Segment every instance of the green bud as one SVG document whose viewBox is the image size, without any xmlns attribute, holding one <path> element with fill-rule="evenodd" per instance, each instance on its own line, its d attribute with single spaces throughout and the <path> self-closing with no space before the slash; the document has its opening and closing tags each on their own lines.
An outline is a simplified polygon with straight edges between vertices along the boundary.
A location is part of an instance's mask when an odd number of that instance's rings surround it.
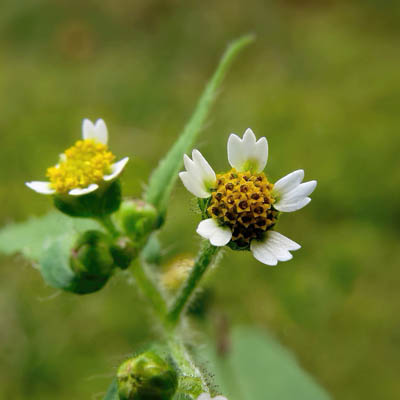
<svg viewBox="0 0 400 400">
<path fill-rule="evenodd" d="M 142 200 L 135 199 L 133 200 L 127 200 L 122 203 L 116 217 L 125 232 L 139 242 L 147 237 L 151 232 L 155 230 L 157 217 L 157 212 L 155 208 Z"/>
<path fill-rule="evenodd" d="M 81 217 L 96 218 L 111 214 L 119 209 L 121 202 L 121 186 L 119 180 L 117 180 L 102 186 L 93 192 L 82 196 L 60 195 L 54 195 L 54 204 L 57 209 L 66 214 L 73 217 Z"/>
<path fill-rule="evenodd" d="M 148 351 L 126 361 L 119 367 L 117 375 L 118 385 L 118 391 L 120 400 L 170 400 L 176 391 L 178 383 L 177 374 L 171 365 L 152 351 Z"/>
<path fill-rule="evenodd" d="M 110 242 L 108 236 L 99 231 L 92 230 L 86 232 L 80 236 L 71 252 L 70 259 L 70 266 L 75 275 L 72 286 L 70 290 L 80 294 L 93 292 L 103 287 L 111 275 L 114 267 L 114 260 L 111 253 L 110 246 Z"/>
<path fill-rule="evenodd" d="M 122 269 L 125 269 L 129 267 L 133 259 L 137 257 L 138 253 L 138 248 L 136 247 L 131 239 L 125 236 L 120 236 L 122 237 L 118 237 L 111 247 L 111 253 L 113 258 L 116 265 Z"/>
</svg>

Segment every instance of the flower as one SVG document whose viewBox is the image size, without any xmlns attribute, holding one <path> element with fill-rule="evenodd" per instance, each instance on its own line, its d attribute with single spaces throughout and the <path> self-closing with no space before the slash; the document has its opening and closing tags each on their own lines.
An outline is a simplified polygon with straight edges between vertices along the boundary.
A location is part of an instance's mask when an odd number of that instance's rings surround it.
<svg viewBox="0 0 400 400">
<path fill-rule="evenodd" d="M 179 175 L 186 189 L 199 198 L 199 203 L 203 213 L 203 220 L 198 224 L 197 233 L 215 246 L 223 246 L 227 245 L 236 250 L 250 250 L 255 258 L 266 265 L 276 265 L 278 261 L 286 261 L 292 258 L 291 251 L 298 250 L 300 245 L 274 230 L 281 212 L 290 212 L 298 210 L 307 205 L 312 200 L 309 196 L 314 190 L 317 184 L 315 180 L 303 183 L 304 170 L 297 170 L 280 179 L 274 184 L 270 183 L 263 171 L 267 163 L 268 155 L 268 142 L 264 136 L 258 140 L 251 129 L 246 129 L 242 139 L 233 133 L 229 137 L 227 147 L 228 159 L 232 169 L 226 173 L 216 174 L 206 160 L 198 150 L 193 150 L 191 159 L 184 154 L 184 164 L 186 171 L 180 172 Z"/>
<path fill-rule="evenodd" d="M 206 393 L 202 393 L 197 399 L 198 400 L 227 400 L 227 398 L 223 396 L 218 396 L 211 398 L 210 394 Z"/>
<path fill-rule="evenodd" d="M 126 157 L 115 163 L 115 157 L 109 150 L 107 145 L 108 139 L 108 131 L 105 123 L 102 119 L 98 119 L 94 125 L 89 119 L 84 119 L 82 126 L 82 140 L 78 140 L 75 144 L 60 155 L 58 164 L 47 169 L 47 176 L 50 181 L 36 181 L 26 182 L 27 186 L 36 192 L 47 195 L 62 195 L 81 196 L 95 191 L 105 182 L 110 182 L 116 179 L 122 172 L 129 159 L 130 158 Z"/>
</svg>

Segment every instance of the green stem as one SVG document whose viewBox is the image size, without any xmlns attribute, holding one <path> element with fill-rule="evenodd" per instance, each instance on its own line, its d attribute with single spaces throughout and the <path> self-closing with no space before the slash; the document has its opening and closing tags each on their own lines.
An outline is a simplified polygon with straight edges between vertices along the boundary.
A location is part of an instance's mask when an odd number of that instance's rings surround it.
<svg viewBox="0 0 400 400">
<path fill-rule="evenodd" d="M 173 303 L 167 316 L 167 320 L 171 328 L 175 327 L 179 321 L 181 314 L 184 309 L 197 286 L 207 269 L 214 259 L 220 248 L 212 245 L 207 241 L 201 249 L 196 259 L 195 264 L 191 271 L 189 276 Z"/>
<path fill-rule="evenodd" d="M 103 217 L 99 217 L 98 220 L 98 221 L 113 237 L 117 237 L 121 234 L 120 233 L 112 220 L 111 216 L 109 215 L 104 215 Z"/>
<path fill-rule="evenodd" d="M 180 369 L 183 375 L 185 376 L 197 378 L 201 381 L 202 391 L 208 393 L 209 389 L 206 381 L 199 369 L 195 365 L 184 344 L 173 334 L 171 334 L 167 342 L 171 355 Z"/>
<path fill-rule="evenodd" d="M 167 312 L 167 309 L 165 301 L 161 294 L 160 290 L 143 268 L 139 260 L 135 260 L 132 265 L 132 269 L 135 280 L 137 284 L 147 298 L 150 302 L 154 311 L 163 323 Z"/>
</svg>

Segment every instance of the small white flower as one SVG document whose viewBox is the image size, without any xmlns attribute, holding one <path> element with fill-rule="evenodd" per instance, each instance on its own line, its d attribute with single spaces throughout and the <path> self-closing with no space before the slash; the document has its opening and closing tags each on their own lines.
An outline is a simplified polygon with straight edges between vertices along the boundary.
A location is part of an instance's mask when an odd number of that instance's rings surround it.
<svg viewBox="0 0 400 400">
<path fill-rule="evenodd" d="M 202 393 L 197 399 L 198 400 L 229 400 L 226 397 L 222 396 L 218 396 L 211 398 L 210 394 L 206 393 Z"/>
<path fill-rule="evenodd" d="M 108 149 L 108 131 L 105 123 L 102 119 L 98 119 L 94 125 L 89 119 L 84 119 L 82 125 L 82 140 L 77 141 L 74 145 L 59 156 L 59 163 L 52 167 L 48 168 L 47 173 L 50 181 L 36 181 L 26 182 L 27 186 L 36 192 L 47 195 L 61 194 L 63 195 L 80 196 L 96 191 L 102 184 L 102 182 L 108 182 L 117 178 L 121 173 L 129 160 L 130 158 L 126 157 L 117 162 L 113 162 L 115 157 Z"/>
<path fill-rule="evenodd" d="M 317 182 L 313 181 L 302 183 L 304 176 L 304 170 L 297 170 L 277 181 L 274 185 L 269 182 L 263 171 L 267 163 L 268 155 L 268 143 L 265 136 L 258 140 L 251 129 L 246 129 L 242 139 L 233 133 L 229 136 L 227 148 L 229 162 L 232 168 L 229 172 L 217 175 L 198 150 L 193 150 L 191 159 L 185 155 L 184 160 L 186 171 L 180 172 L 180 177 L 187 190 L 199 198 L 205 199 L 205 208 L 204 213 L 209 217 L 200 222 L 196 232 L 215 246 L 222 246 L 227 245 L 235 249 L 250 249 L 257 260 L 268 265 L 276 265 L 278 261 L 286 261 L 292 258 L 291 251 L 299 250 L 301 246 L 274 230 L 280 212 L 291 212 L 301 209 L 311 201 L 309 196 L 315 189 Z"/>
</svg>

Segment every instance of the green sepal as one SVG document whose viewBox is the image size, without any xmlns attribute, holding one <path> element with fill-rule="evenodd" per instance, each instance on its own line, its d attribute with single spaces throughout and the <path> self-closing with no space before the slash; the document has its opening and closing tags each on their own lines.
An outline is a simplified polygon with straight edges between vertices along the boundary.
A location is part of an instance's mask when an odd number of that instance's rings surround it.
<svg viewBox="0 0 400 400">
<path fill-rule="evenodd" d="M 125 233 L 139 243 L 144 243 L 150 233 L 157 229 L 157 223 L 158 213 L 154 206 L 139 199 L 128 199 L 123 201 L 119 210 L 115 215 L 115 219 Z"/>
<path fill-rule="evenodd" d="M 97 230 L 91 230 L 83 233 L 76 242 L 71 252 L 70 261 L 71 267 L 75 273 L 81 276 L 88 275 L 105 276 L 109 276 L 114 266 L 114 260 L 110 250 L 111 244 L 109 236 Z"/>
<path fill-rule="evenodd" d="M 244 246 L 239 246 L 236 242 L 231 240 L 227 245 L 227 246 L 233 250 L 238 251 L 250 251 L 250 243 Z"/>
<path fill-rule="evenodd" d="M 99 218 L 113 213 L 119 209 L 121 202 L 121 185 L 119 180 L 116 180 L 110 183 L 104 183 L 96 191 L 82 196 L 60 195 L 54 195 L 54 204 L 56 208 L 65 214 L 74 217 Z"/>
<path fill-rule="evenodd" d="M 113 258 L 116 266 L 122 269 L 128 268 L 133 260 L 138 256 L 139 251 L 137 247 L 131 239 L 125 236 L 119 236 L 114 242 L 111 246 L 110 249 Z"/>
<path fill-rule="evenodd" d="M 208 209 L 211 199 L 211 197 L 207 198 L 198 198 L 198 205 L 202 215 L 202 219 L 205 219 L 210 218 L 210 217 L 207 212 L 207 207 Z"/>
<path fill-rule="evenodd" d="M 148 351 L 129 359 L 122 363 L 117 372 L 118 392 L 120 400 L 171 400 L 176 391 L 178 384 L 178 380 L 177 373 L 174 366 L 167 360 L 163 358 L 154 351 Z"/>
</svg>

